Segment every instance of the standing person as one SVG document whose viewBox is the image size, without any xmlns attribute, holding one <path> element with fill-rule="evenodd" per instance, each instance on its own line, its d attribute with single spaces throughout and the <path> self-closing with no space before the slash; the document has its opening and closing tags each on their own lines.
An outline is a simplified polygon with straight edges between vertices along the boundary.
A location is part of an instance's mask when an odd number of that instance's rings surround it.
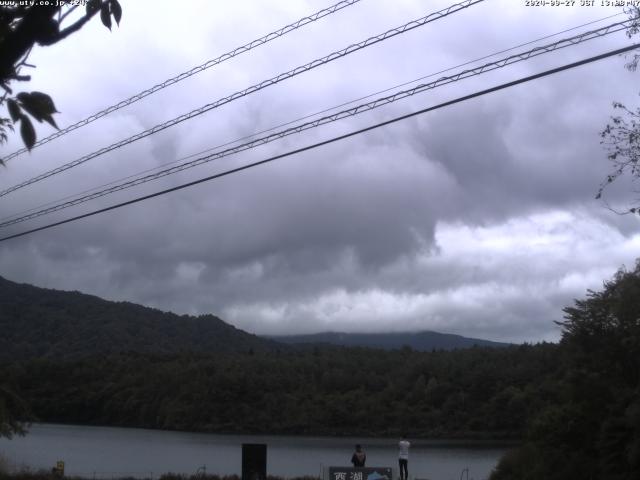
<svg viewBox="0 0 640 480">
<path fill-rule="evenodd" d="M 355 445 L 355 451 L 352 456 L 351 461 L 354 467 L 364 467 L 365 465 L 366 459 L 366 455 L 360 444 Z"/>
<path fill-rule="evenodd" d="M 400 480 L 408 480 L 408 462 L 410 443 L 406 438 L 406 435 L 402 435 L 402 438 L 398 444 L 399 448 L 399 458 Z"/>
</svg>

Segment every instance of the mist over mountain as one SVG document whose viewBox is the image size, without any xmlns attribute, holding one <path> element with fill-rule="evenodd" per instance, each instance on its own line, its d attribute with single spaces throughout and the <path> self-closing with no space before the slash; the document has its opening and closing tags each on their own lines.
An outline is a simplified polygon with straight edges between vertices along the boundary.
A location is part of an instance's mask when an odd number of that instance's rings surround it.
<svg viewBox="0 0 640 480">
<path fill-rule="evenodd" d="M 327 345 L 333 345 L 349 347 L 360 347 L 379 348 L 387 350 L 398 349 L 406 347 L 419 351 L 448 350 L 476 347 L 505 347 L 511 344 L 474 338 L 470 338 L 458 335 L 441 333 L 430 331 L 415 332 L 369 333 L 353 333 L 327 332 L 315 334 L 283 336 L 272 336 L 268 338 L 287 344 L 302 346 Z"/>
<path fill-rule="evenodd" d="M 335 346 L 398 349 L 407 346 L 417 351 L 447 350 L 476 347 L 503 347 L 509 344 L 434 332 L 361 334 L 329 332 L 307 335 L 261 337 L 236 328 L 213 315 L 189 316 L 166 312 L 132 303 L 108 301 L 92 295 L 43 288 L 13 282 L 0 277 L 0 360 L 39 358 L 43 357 L 68 359 L 125 352 L 152 354 L 253 352 L 286 349 L 292 346 Z"/>
</svg>

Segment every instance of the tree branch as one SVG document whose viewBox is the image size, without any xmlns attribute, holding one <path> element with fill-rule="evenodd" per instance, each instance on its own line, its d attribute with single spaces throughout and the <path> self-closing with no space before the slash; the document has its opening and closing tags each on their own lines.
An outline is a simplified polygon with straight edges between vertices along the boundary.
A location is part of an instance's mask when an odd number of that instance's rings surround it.
<svg viewBox="0 0 640 480">
<path fill-rule="evenodd" d="M 79 6 L 75 5 L 71 7 L 63 14 L 59 16 L 58 25 L 60 26 L 66 17 L 76 9 Z"/>
<path fill-rule="evenodd" d="M 31 8 L 27 10 L 15 29 L 9 32 L 0 43 L 0 81 L 5 81 L 10 74 L 15 73 L 15 65 L 30 49 L 41 34 L 51 27 L 51 22 L 55 23 L 54 16 L 59 7 L 55 7 L 50 5 L 44 5 Z"/>
<path fill-rule="evenodd" d="M 94 11 L 86 14 L 82 18 L 78 20 L 73 24 L 63 30 L 58 32 L 58 34 L 47 39 L 47 43 L 39 42 L 40 45 L 47 46 L 54 44 L 61 40 L 65 38 L 69 35 L 81 29 L 99 10 Z"/>
</svg>

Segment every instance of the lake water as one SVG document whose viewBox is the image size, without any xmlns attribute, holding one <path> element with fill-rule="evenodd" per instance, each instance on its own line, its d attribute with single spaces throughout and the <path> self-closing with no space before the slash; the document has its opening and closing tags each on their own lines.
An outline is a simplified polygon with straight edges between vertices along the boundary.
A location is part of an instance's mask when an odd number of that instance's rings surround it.
<svg viewBox="0 0 640 480">
<path fill-rule="evenodd" d="M 207 473 L 223 475 L 241 473 L 241 444 L 246 443 L 263 443 L 267 445 L 267 474 L 285 477 L 310 475 L 319 476 L 330 466 L 348 466 L 355 443 L 361 443 L 367 454 L 367 467 L 392 467 L 397 477 L 397 439 L 384 439 L 205 434 L 136 429 L 40 424 L 35 424 L 25 437 L 15 437 L 11 440 L 0 439 L 0 454 L 8 461 L 11 468 L 51 469 L 59 459 L 65 461 L 65 474 L 99 478 L 115 478 L 122 476 L 157 479 L 162 473 L 170 472 L 192 474 L 204 466 Z M 447 442 L 410 439 L 412 443 L 409 462 L 409 479 L 450 480 L 467 479 L 467 474 L 461 475 L 464 469 L 468 469 L 468 479 L 481 480 L 487 478 L 500 457 L 509 447 L 482 443 Z"/>
</svg>

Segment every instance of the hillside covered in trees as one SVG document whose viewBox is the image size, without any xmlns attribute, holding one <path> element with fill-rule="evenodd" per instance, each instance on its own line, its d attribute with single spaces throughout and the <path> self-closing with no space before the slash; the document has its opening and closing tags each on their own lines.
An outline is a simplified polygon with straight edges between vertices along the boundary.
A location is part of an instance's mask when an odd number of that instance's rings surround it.
<svg viewBox="0 0 640 480">
<path fill-rule="evenodd" d="M 103 355 L 133 351 L 140 353 L 168 354 L 185 351 L 203 353 L 212 352 L 257 351 L 270 350 L 283 347 L 274 342 L 240 330 L 212 315 L 192 316 L 174 314 L 126 302 L 112 302 L 78 292 L 69 292 L 40 288 L 31 285 L 15 283 L 0 277 L 0 359 L 13 360 L 36 358 L 78 358 L 90 355 Z"/>
<path fill-rule="evenodd" d="M 0 361 L 0 375 L 4 390 L 16 393 L 30 412 L 30 419 L 39 421 L 219 432 L 394 436 L 404 432 L 413 437 L 520 439 L 523 445 L 502 458 L 491 480 L 569 479 L 580 478 L 628 480 L 640 477 L 640 261 L 632 271 L 621 271 L 598 292 L 592 292 L 566 309 L 561 344 L 522 345 L 499 348 L 478 347 L 449 351 L 418 352 L 408 347 L 399 350 L 322 346 L 305 349 L 249 349 L 231 352 L 221 349 L 204 353 L 183 351 L 159 354 L 125 351 L 82 357 L 43 357 Z"/>
<path fill-rule="evenodd" d="M 65 361 L 42 359 L 0 364 L 0 375 L 29 405 L 35 418 L 39 421 L 217 432 L 349 435 L 398 435 L 403 431 L 422 437 L 461 437 L 520 438 L 527 417 L 546 406 L 553 375 L 557 368 L 557 345 L 548 344 L 495 349 L 477 348 L 447 352 L 422 353 L 407 349 L 393 351 L 353 348 L 329 348 L 299 351 L 209 355 L 185 354 L 160 356 L 125 354 Z"/>
<path fill-rule="evenodd" d="M 199 353 L 239 352 L 287 349 L 287 345 L 306 348 L 316 345 L 361 346 L 376 348 L 397 349 L 407 346 L 421 351 L 446 350 L 476 346 L 506 346 L 507 344 L 435 332 L 364 334 L 347 334 L 327 333 L 312 335 L 261 337 L 239 330 L 213 315 L 194 316 L 173 314 L 127 302 L 114 302 L 78 292 L 68 292 L 15 283 L 0 277 L 0 328 L 4 334 L 0 338 L 0 358 L 10 359 L 49 358 L 77 358 L 100 354 L 127 352 L 158 354 L 170 354 L 184 351 Z"/>
<path fill-rule="evenodd" d="M 405 430 L 415 436 L 515 438 L 521 436 L 525 419 L 540 406 L 534 397 L 556 365 L 556 345 L 547 345 L 443 351 L 451 348 L 476 344 L 483 341 L 428 332 L 416 338 L 430 351 L 424 352 L 397 343 L 408 339 L 392 335 L 393 351 L 317 344 L 300 349 L 245 333 L 210 315 L 198 317 L 180 316 L 124 302 L 112 302 L 77 292 L 62 292 L 16 283 L 0 278 L 0 382 L 6 391 L 16 392 L 30 411 L 32 419 L 38 421 L 187 430 L 195 431 L 348 435 L 396 435 Z M 353 337 L 353 342 L 371 340 Z M 431 351 L 438 344 L 443 350 Z"/>
</svg>

